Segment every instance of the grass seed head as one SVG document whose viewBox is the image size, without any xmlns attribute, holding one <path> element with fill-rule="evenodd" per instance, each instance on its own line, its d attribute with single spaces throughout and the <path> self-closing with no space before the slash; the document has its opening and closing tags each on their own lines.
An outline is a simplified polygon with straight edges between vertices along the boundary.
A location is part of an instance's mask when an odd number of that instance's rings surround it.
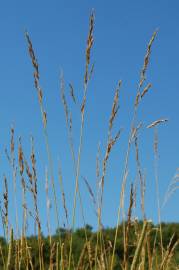
<svg viewBox="0 0 179 270">
<path fill-rule="evenodd" d="M 148 124 L 147 128 L 152 128 L 162 123 L 164 123 L 168 122 L 168 119 L 159 119 L 153 122 L 149 125 Z"/>
</svg>

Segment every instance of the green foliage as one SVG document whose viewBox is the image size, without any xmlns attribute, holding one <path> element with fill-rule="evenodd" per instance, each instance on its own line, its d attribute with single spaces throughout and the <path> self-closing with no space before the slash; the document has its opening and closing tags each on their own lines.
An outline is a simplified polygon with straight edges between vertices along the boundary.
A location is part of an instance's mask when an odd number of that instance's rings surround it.
<svg viewBox="0 0 179 270">
<path fill-rule="evenodd" d="M 88 265 L 88 258 L 87 249 L 85 250 L 86 239 L 85 230 L 86 229 L 87 238 L 90 242 L 91 250 L 91 255 L 93 258 L 95 255 L 95 251 L 97 235 L 97 232 L 93 232 L 91 226 L 87 224 L 86 228 L 80 228 L 76 229 L 73 233 L 73 244 L 72 248 L 73 260 L 73 265 L 77 266 L 80 260 Z M 162 223 L 163 248 L 166 251 L 168 247 L 169 243 L 171 243 L 171 247 L 179 238 L 179 223 Z M 124 250 L 123 227 L 121 224 L 119 228 L 114 260 L 114 265 L 113 269 L 120 269 L 123 262 Z M 52 241 L 51 245 L 57 243 L 59 238 L 58 239 L 59 232 L 64 246 L 64 261 L 67 261 L 69 249 L 69 242 L 71 231 L 63 228 L 57 229 L 55 234 L 51 236 Z M 40 269 L 39 260 L 39 255 L 38 240 L 37 236 L 30 236 L 26 238 L 26 239 L 30 252 L 34 269 Z M 129 235 L 128 251 L 129 253 L 129 265 L 130 265 L 135 252 L 136 246 L 136 239 L 137 233 L 141 231 L 142 226 L 142 222 L 138 222 L 136 227 L 132 226 Z M 150 224 L 150 247 L 152 252 L 155 243 L 156 253 L 155 260 L 161 261 L 160 244 L 158 230 L 158 226 L 153 225 L 155 224 Z M 116 228 L 107 228 L 103 230 L 103 242 L 106 252 L 109 262 L 112 254 L 112 249 L 109 247 L 114 245 L 114 237 Z M 50 258 L 51 254 L 52 246 L 50 247 L 49 236 L 43 237 L 42 235 L 43 247 L 43 257 L 44 269 L 49 269 Z M 2 255 L 3 253 L 5 263 L 7 261 L 8 251 L 8 246 L 6 240 L 2 237 L 0 237 L 0 244 L 2 252 L 0 258 L 0 269 L 3 269 L 3 260 Z M 175 252 L 173 259 L 172 258 L 173 265 L 179 264 L 179 246 L 177 246 Z M 13 263 L 15 263 L 15 259 L 16 251 L 14 247 L 12 251 L 13 252 L 12 259 Z M 21 269 L 26 269 L 26 264 L 25 260 L 21 262 Z M 14 246 L 21 242 L 22 245 L 22 240 L 14 240 Z M 54 249 L 54 262 L 56 257 L 56 249 Z M 24 241 L 24 259 L 25 257 L 25 243 Z M 94 266 L 94 257 L 92 263 Z M 176 269 L 171 266 L 170 270 L 171 269 Z M 146 265 L 145 269 L 149 268 Z M 84 254 L 84 257 L 81 255 Z"/>
</svg>

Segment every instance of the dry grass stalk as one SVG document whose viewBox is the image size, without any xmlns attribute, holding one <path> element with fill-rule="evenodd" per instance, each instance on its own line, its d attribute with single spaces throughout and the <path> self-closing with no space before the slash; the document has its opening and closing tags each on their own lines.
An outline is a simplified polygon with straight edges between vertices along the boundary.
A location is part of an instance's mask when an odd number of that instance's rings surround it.
<svg viewBox="0 0 179 270">
<path fill-rule="evenodd" d="M 100 241 L 101 249 L 101 253 L 104 254 L 106 261 L 106 255 L 103 238 L 102 227 L 102 207 L 103 203 L 104 185 L 105 176 L 106 174 L 107 162 L 109 158 L 109 156 L 113 147 L 116 143 L 119 138 L 120 138 L 121 130 L 119 131 L 113 139 L 110 134 L 111 134 L 110 125 L 109 126 L 109 134 L 108 139 L 105 156 L 103 160 L 103 164 L 102 175 L 99 184 L 100 189 L 101 187 L 100 194 L 98 205 L 98 224 Z M 113 123 L 114 118 L 113 117 L 112 123 Z M 111 114 L 112 115 L 113 113 L 113 109 Z M 116 117 L 116 113 L 115 115 L 114 117 Z M 111 120 L 111 117 L 110 118 Z"/>
<path fill-rule="evenodd" d="M 31 270 L 34 270 L 34 267 L 32 261 L 31 249 L 32 248 L 27 245 L 26 249 L 27 247 L 28 257 L 29 264 L 31 268 Z"/>
<path fill-rule="evenodd" d="M 19 265 L 20 255 L 19 257 L 20 253 L 19 251 L 20 249 L 20 242 L 18 238 L 15 242 L 15 270 L 18 270 L 20 268 Z"/>
<path fill-rule="evenodd" d="M 76 165 L 76 160 L 74 150 L 73 138 L 72 127 L 72 116 L 71 111 L 69 114 L 69 110 L 66 99 L 65 94 L 64 79 L 62 71 L 61 74 L 60 78 L 61 84 L 61 97 L 64 108 L 65 113 L 66 123 L 67 130 L 69 143 L 72 157 L 74 168 L 76 181 L 75 179 L 75 183 L 74 204 L 73 210 L 72 219 L 72 228 L 74 228 L 75 215 L 76 203 L 76 197 L 78 194 L 80 204 L 80 208 L 83 221 L 84 225 L 85 239 L 86 243 L 88 241 L 86 229 L 86 225 L 85 220 L 83 207 L 81 195 L 80 193 L 78 180 L 79 180 L 80 160 L 82 143 L 84 119 L 84 110 L 82 113 L 81 129 L 80 134 L 80 140 L 78 158 L 77 163 Z M 62 175 L 60 167 L 59 168 L 59 174 L 60 186 L 62 195 L 63 207 L 64 207 L 67 224 L 68 225 L 69 224 L 68 217 L 68 213 L 66 205 L 64 189 L 63 188 Z M 70 244 L 69 261 L 70 261 L 71 254 L 72 250 L 72 236 L 71 234 Z M 86 96 L 86 88 L 84 92 Z"/>
<path fill-rule="evenodd" d="M 56 243 L 54 242 L 50 250 L 50 265 L 49 270 L 53 270 L 56 264 L 55 262 L 56 254 Z"/>
<path fill-rule="evenodd" d="M 131 184 L 130 195 L 130 200 L 129 204 L 128 213 L 127 224 L 124 236 L 124 264 L 123 262 L 124 266 L 124 269 L 127 270 L 128 268 L 129 254 L 128 250 L 129 240 L 129 235 L 131 224 L 132 210 L 134 202 L 134 195 L 133 184 Z"/>
<path fill-rule="evenodd" d="M 22 197 L 23 217 L 23 227 L 21 239 L 21 246 L 19 246 L 19 243 L 17 243 L 16 252 L 17 250 L 16 254 L 17 258 L 16 259 L 17 268 L 18 270 L 22 262 L 23 261 L 27 268 L 30 262 L 31 265 L 29 258 L 29 255 L 27 241 L 26 237 L 27 227 L 27 215 L 28 209 L 26 199 L 26 192 L 27 188 L 29 188 L 25 181 L 24 174 L 25 169 L 27 174 L 30 178 L 31 183 L 32 185 L 32 178 L 33 178 L 24 155 L 22 147 L 21 138 L 19 138 L 18 154 L 19 168 L 21 179 L 22 193 Z M 18 240 L 16 241 L 19 242 Z"/>
<path fill-rule="evenodd" d="M 139 153 L 138 140 L 137 134 L 136 132 L 135 139 L 135 143 L 136 157 L 137 169 L 139 177 L 140 184 L 141 200 L 141 208 L 143 216 L 144 220 L 145 218 L 145 199 L 144 201 L 145 195 L 145 181 L 142 173 L 140 161 L 139 157 Z"/>
<path fill-rule="evenodd" d="M 69 109 L 66 98 L 65 94 L 65 90 L 64 79 L 63 73 L 61 70 L 60 81 L 60 85 L 61 99 L 63 104 L 65 115 L 66 124 L 68 139 L 71 153 L 74 169 L 75 171 L 76 169 L 76 163 L 74 147 L 73 139 L 72 122 L 72 114 L 69 110 Z M 73 92 L 72 93 L 73 95 Z"/>
<path fill-rule="evenodd" d="M 151 232 L 150 223 L 147 229 L 146 240 L 147 255 L 148 261 L 148 269 L 151 270 L 152 268 L 152 260 L 151 247 L 151 243 L 150 232 Z"/>
<path fill-rule="evenodd" d="M 105 270 L 106 268 L 105 264 L 104 255 L 102 252 L 100 255 L 100 268 L 101 270 Z"/>
<path fill-rule="evenodd" d="M 39 79 L 40 79 L 39 68 L 38 64 L 33 47 L 29 36 L 27 32 L 26 31 L 25 35 L 28 45 L 29 54 L 31 59 L 32 65 L 34 69 L 34 81 L 35 87 L 37 91 L 41 114 L 43 126 L 43 128 L 45 140 L 47 154 L 50 170 L 50 175 L 53 193 L 55 209 L 55 214 L 57 223 L 57 227 L 60 227 L 58 210 L 57 199 L 56 193 L 55 186 L 53 171 L 53 164 L 50 149 L 48 140 L 47 127 L 47 115 L 44 109 L 43 102 L 43 94 L 42 90 L 40 86 Z M 59 234 L 59 239 L 61 242 L 61 237 Z"/>
<path fill-rule="evenodd" d="M 65 261 L 64 250 L 64 243 L 62 243 L 61 250 L 61 269 L 64 270 L 65 270 L 66 265 Z"/>
<path fill-rule="evenodd" d="M 77 269 L 79 270 L 83 269 L 83 266 L 84 262 L 83 262 L 85 255 L 85 253 L 87 249 L 87 244 L 85 243 L 81 252 L 80 255 L 77 266 Z"/>
<path fill-rule="evenodd" d="M 88 269 L 93 269 L 93 259 L 91 245 L 90 239 L 89 241 L 85 242 L 78 261 L 77 268 L 78 270 L 85 269 L 85 267 Z"/>
<path fill-rule="evenodd" d="M 142 231 L 137 245 L 134 256 L 131 267 L 131 270 L 135 270 L 136 268 L 136 267 L 139 257 L 140 256 L 143 243 L 146 236 L 146 232 L 148 224 L 148 221 L 144 220 Z"/>
<path fill-rule="evenodd" d="M 141 251 L 141 255 L 139 267 L 140 270 L 145 270 L 146 255 L 146 240 L 147 242 L 146 238 L 145 238 L 143 243 Z"/>
<path fill-rule="evenodd" d="M 3 268 L 4 270 L 5 268 L 5 260 L 2 248 L 2 245 L 0 245 L 0 252 L 2 260 Z"/>
<path fill-rule="evenodd" d="M 26 199 L 26 184 L 24 179 L 22 176 L 21 180 L 22 192 L 22 199 L 23 215 L 23 222 L 22 229 L 23 227 L 22 233 L 23 231 L 23 236 L 25 237 L 27 229 L 27 213 L 28 211 Z"/>
<path fill-rule="evenodd" d="M 121 133 L 121 130 L 119 130 L 114 138 L 111 138 L 111 133 L 114 121 L 117 115 L 119 107 L 119 90 L 122 82 L 120 81 L 119 81 L 117 89 L 116 89 L 114 98 L 111 112 L 109 122 L 108 136 L 108 140 L 106 149 L 105 156 L 103 160 L 103 167 L 102 174 L 100 182 L 100 185 L 102 189 L 101 194 L 101 203 L 100 207 L 102 207 L 102 200 L 104 188 L 104 179 L 106 174 L 107 162 L 108 160 L 112 149 L 115 144 L 120 137 Z"/>
<path fill-rule="evenodd" d="M 146 54 L 144 58 L 144 62 L 143 67 L 141 71 L 139 83 L 138 87 L 135 101 L 133 117 L 131 123 L 131 127 L 129 135 L 128 143 L 125 160 L 124 165 L 124 169 L 122 182 L 122 186 L 121 191 L 119 195 L 119 204 L 117 216 L 117 220 L 115 237 L 114 241 L 113 252 L 111 261 L 111 265 L 110 270 L 114 269 L 113 268 L 115 251 L 117 238 L 118 233 L 118 229 L 120 220 L 121 208 L 123 211 L 123 218 L 124 216 L 124 207 L 123 209 L 124 201 L 125 188 L 126 184 L 128 171 L 129 155 L 130 157 L 131 144 L 133 136 L 133 133 L 137 116 L 137 112 L 140 98 L 141 98 L 140 90 L 146 78 L 146 73 L 150 58 L 151 50 L 152 45 L 157 33 L 156 31 L 155 31 L 150 40 L 148 45 Z"/>
<path fill-rule="evenodd" d="M 56 270 L 59 270 L 59 243 L 58 241 L 56 244 Z M 64 269 L 63 262 L 63 257 L 61 257 L 61 267 L 60 265 L 61 268 L 60 269 L 63 270 Z M 61 248 L 61 250 L 63 246 L 63 242 Z"/>
<path fill-rule="evenodd" d="M 158 238 L 157 240 L 159 229 L 157 228 L 152 229 L 155 231 L 155 236 L 153 244 L 153 246 L 152 250 L 150 254 L 151 254 L 150 260 L 150 264 L 151 268 L 150 269 L 152 270 L 154 265 L 157 249 L 157 244 Z"/>
<path fill-rule="evenodd" d="M 26 234 L 26 225 L 27 207 L 25 195 L 26 191 L 26 187 L 31 192 L 33 199 L 35 215 L 35 226 L 37 223 L 38 233 L 38 240 L 39 256 L 40 270 L 43 269 L 43 257 L 42 248 L 41 229 L 41 225 L 38 207 L 37 200 L 38 193 L 37 186 L 37 180 L 36 165 L 36 161 L 34 147 L 34 142 L 32 137 L 31 140 L 31 163 L 32 171 L 31 171 L 27 161 L 23 153 L 21 142 L 21 139 L 19 142 L 19 161 L 20 173 L 22 178 L 23 198 L 23 202 L 24 216 L 23 220 L 24 224 L 24 228 L 23 232 L 22 239 L 23 240 Z M 23 175 L 24 169 L 26 170 L 26 173 L 28 177 L 29 183 L 29 185 L 26 185 Z M 27 243 L 26 246 L 26 257 L 28 261 Z M 33 215 L 29 210 L 29 214 L 33 217 Z"/>
<path fill-rule="evenodd" d="M 174 233 L 170 239 L 170 242 L 169 243 L 163 259 L 160 266 L 159 270 L 167 269 L 169 267 L 167 267 L 170 262 L 173 255 L 174 251 L 178 245 L 179 244 L 179 240 L 178 240 L 173 243 L 173 240 L 175 235 Z"/>
<path fill-rule="evenodd" d="M 102 224 L 100 224 L 100 214 L 101 216 L 100 211 L 100 167 L 101 155 L 101 151 L 100 144 L 99 142 L 98 147 L 96 158 L 96 191 L 97 189 L 96 193 L 97 207 L 97 211 L 98 225 L 99 228 L 102 227 Z M 100 233 L 98 229 L 96 240 L 95 255 L 95 270 L 97 269 L 98 257 L 99 240 Z"/>
<path fill-rule="evenodd" d="M 11 229 L 10 234 L 10 241 L 8 247 L 8 251 L 7 264 L 6 269 L 8 270 L 12 269 L 12 259 L 13 253 L 12 255 L 14 243 L 13 234 L 13 229 Z"/>
<path fill-rule="evenodd" d="M 23 231 L 21 237 L 19 241 L 20 242 L 19 245 L 19 256 L 18 261 L 19 265 L 19 269 L 21 269 L 23 266 L 24 265 L 27 270 L 29 262 L 28 259 L 27 248 L 27 244 L 26 235 L 23 234 Z"/>
<path fill-rule="evenodd" d="M 81 156 L 83 137 L 84 121 L 85 111 L 85 107 L 87 95 L 87 88 L 89 80 L 88 76 L 88 72 L 90 61 L 90 57 L 91 49 L 93 44 L 93 40 L 94 20 L 94 15 L 93 11 L 90 17 L 90 24 L 88 37 L 87 41 L 86 56 L 86 66 L 84 80 L 84 93 L 81 108 L 81 119 L 80 136 L 79 141 L 78 154 L 76 166 L 75 179 L 75 187 L 73 203 L 72 220 L 72 229 L 74 230 L 75 221 L 76 213 L 76 208 L 77 194 L 79 195 L 80 201 L 80 206 L 83 213 L 82 204 L 82 202 L 81 197 L 79 191 L 79 182 L 80 166 Z M 72 252 L 72 248 L 73 236 L 71 235 L 70 243 L 69 260 L 68 266 L 68 270 L 70 270 L 71 264 Z M 82 212 L 82 214 L 84 220 L 84 215 Z M 85 239 L 86 237 L 86 230 L 85 232 Z"/>
<path fill-rule="evenodd" d="M 67 226 L 69 229 L 69 220 L 68 211 L 67 207 L 65 194 L 63 184 L 63 180 L 61 168 L 60 163 L 59 161 L 59 168 L 58 170 L 59 180 L 61 192 L 62 197 L 62 201 L 65 214 Z"/>
<path fill-rule="evenodd" d="M 98 217 L 98 211 L 97 207 L 98 208 L 97 204 L 97 200 L 96 199 L 93 191 L 89 183 L 89 182 L 86 177 L 82 177 L 82 178 L 84 181 L 86 186 L 91 199 L 92 203 L 94 207 L 94 211 L 96 216 Z M 101 226 L 102 227 L 103 227 L 102 223 Z"/>
<path fill-rule="evenodd" d="M 16 232 L 19 237 L 19 233 L 18 216 L 17 202 L 16 191 L 16 181 L 17 169 L 15 163 L 15 150 L 14 133 L 14 128 L 12 125 L 11 129 L 11 133 L 10 148 L 10 162 L 12 170 L 13 186 L 13 192 L 14 190 L 13 196 L 15 208 L 15 212 L 16 226 Z"/>
<path fill-rule="evenodd" d="M 101 150 L 100 143 L 98 143 L 98 148 L 96 158 L 96 179 L 97 187 L 99 184 L 100 170 L 100 164 Z"/>
<path fill-rule="evenodd" d="M 40 220 L 38 207 L 37 200 L 38 191 L 37 188 L 37 180 L 36 165 L 36 161 L 34 147 L 34 141 L 32 137 L 31 139 L 31 161 L 32 171 L 29 175 L 29 181 L 31 185 L 31 187 L 30 189 L 33 196 L 34 207 L 35 211 L 35 215 L 38 228 L 38 234 L 40 237 L 41 231 L 41 224 Z M 28 166 L 27 169 L 26 167 L 27 171 L 28 171 Z M 27 161 L 25 164 L 27 165 Z M 30 177 L 31 175 L 31 179 Z"/>
<path fill-rule="evenodd" d="M 23 215 L 23 223 L 22 228 L 23 226 L 22 234 L 23 232 L 23 238 L 26 234 L 27 224 L 27 211 L 26 194 L 26 185 L 24 177 L 24 155 L 22 147 L 21 137 L 19 138 L 18 153 L 18 162 L 20 175 L 21 179 L 22 193 L 22 199 Z"/>
<path fill-rule="evenodd" d="M 21 266 L 22 256 L 21 240 L 22 239 L 17 239 L 15 247 L 15 266 L 17 270 L 19 270 Z"/>
<path fill-rule="evenodd" d="M 90 269 L 93 269 L 93 258 L 92 253 L 91 242 L 89 241 L 88 240 L 87 245 L 88 252 L 90 267 Z"/>
<path fill-rule="evenodd" d="M 163 261 L 163 255 L 164 257 L 163 250 L 163 239 L 162 232 L 161 215 L 161 210 L 159 194 L 159 185 L 158 168 L 158 157 L 159 159 L 158 150 L 158 134 L 157 125 L 161 122 L 158 122 L 158 123 L 154 125 L 154 157 L 154 171 L 155 175 L 156 191 L 157 206 L 158 210 L 158 215 L 159 229 L 160 235 L 161 253 L 162 259 Z"/>
<path fill-rule="evenodd" d="M 67 112 L 69 111 L 64 92 L 64 80 L 62 74 L 61 76 L 61 92 L 62 102 L 63 102 L 66 119 L 66 124 L 67 128 L 68 136 L 70 147 L 73 163 L 75 172 L 76 174 L 76 163 L 74 151 L 73 137 L 72 132 L 72 115 L 70 111 L 70 115 L 68 118 L 69 113 Z M 65 194 L 64 192 L 62 179 L 61 168 L 59 171 L 59 177 L 61 190 L 62 196 L 63 206 L 65 211 L 66 221 L 67 219 L 67 224 L 69 227 L 68 215 L 67 206 L 66 208 Z M 83 208 L 82 201 L 79 188 L 77 186 L 77 191 L 79 198 L 80 204 L 80 208 L 84 224 L 85 236 L 86 242 L 88 241 L 87 236 L 86 228 L 85 227 L 86 225 L 84 216 L 84 212 Z"/>
<path fill-rule="evenodd" d="M 49 191 L 48 176 L 48 172 L 46 168 L 46 174 L 45 172 L 46 178 L 45 187 L 46 197 L 46 201 L 47 217 L 47 226 L 49 239 L 50 247 L 51 247 L 52 242 L 51 231 L 50 216 L 50 209 L 51 205 L 49 195 Z"/>
</svg>

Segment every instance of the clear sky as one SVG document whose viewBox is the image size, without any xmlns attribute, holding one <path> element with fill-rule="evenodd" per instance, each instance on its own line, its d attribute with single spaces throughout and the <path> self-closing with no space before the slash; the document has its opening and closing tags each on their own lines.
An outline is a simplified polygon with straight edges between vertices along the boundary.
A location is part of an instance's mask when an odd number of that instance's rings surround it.
<svg viewBox="0 0 179 270">
<path fill-rule="evenodd" d="M 96 188 L 95 167 L 97 148 L 100 140 L 102 156 L 106 145 L 108 124 L 115 88 L 119 79 L 123 81 L 120 96 L 120 108 L 118 117 L 115 122 L 114 132 L 123 127 L 123 135 L 112 151 L 108 165 L 105 183 L 105 188 L 103 222 L 104 226 L 115 226 L 116 215 L 128 135 L 137 85 L 147 45 L 154 30 L 159 29 L 157 37 L 153 45 L 151 59 L 147 75 L 147 82 L 152 82 L 152 87 L 141 105 L 138 120 L 143 122 L 143 128 L 140 133 L 139 144 L 142 167 L 146 175 L 146 215 L 157 223 L 157 205 L 155 191 L 153 144 L 153 131 L 145 128 L 148 124 L 159 118 L 168 118 L 170 122 L 159 127 L 159 184 L 160 198 L 162 202 L 169 183 L 174 175 L 179 164 L 179 118 L 178 94 L 179 88 L 179 33 L 178 29 L 179 21 L 179 2 L 167 0 L 105 1 L 70 1 L 52 0 L 10 1 L 1 1 L 0 16 L 0 34 L 1 38 L 0 49 L 0 146 L 1 153 L 0 166 L 1 180 L 6 173 L 9 183 L 9 192 L 12 193 L 12 181 L 10 168 L 5 158 L 4 149 L 10 142 L 10 126 L 14 124 L 16 141 L 21 135 L 25 154 L 28 156 L 30 152 L 30 134 L 34 136 L 37 159 L 39 190 L 39 205 L 41 217 L 44 222 L 43 229 L 46 233 L 45 182 L 44 178 L 47 161 L 39 107 L 33 81 L 33 70 L 29 58 L 24 33 L 27 29 L 31 37 L 38 61 L 41 75 L 40 83 L 43 89 L 45 106 L 48 116 L 48 130 L 50 145 L 53 157 L 57 195 L 60 196 L 57 176 L 58 162 L 59 158 L 61 163 L 69 216 L 71 212 L 74 186 L 74 178 L 73 169 L 67 137 L 64 114 L 59 92 L 59 80 L 60 70 L 63 69 L 67 96 L 69 92 L 69 83 L 73 84 L 76 96 L 81 99 L 83 91 L 83 80 L 85 64 L 85 51 L 90 11 L 94 9 L 95 15 L 94 45 L 91 58 L 95 65 L 94 72 L 88 94 L 81 167 L 79 180 L 85 212 L 86 222 L 96 227 L 97 221 L 89 195 L 81 176 L 86 176 L 95 193 Z M 176 192 L 170 199 L 161 214 L 162 220 L 167 221 L 178 221 L 178 193 Z M 79 124 L 80 118 L 79 111 L 68 97 L 69 105 L 73 113 L 75 150 L 77 154 L 79 139 Z M 135 159 L 131 157 L 128 181 L 128 187 L 136 176 Z M 20 209 L 21 200 L 20 180 L 18 179 L 17 187 L 18 205 Z M 14 223 L 14 206 L 11 199 L 10 206 L 11 216 L 10 223 Z M 82 220 L 77 209 L 77 226 L 82 225 Z M 56 227 L 52 208 L 53 230 Z M 136 211 L 136 215 L 140 217 L 139 206 Z M 60 214 L 62 221 L 65 214 Z M 29 207 L 31 207 L 31 202 L 29 197 Z M 19 209 L 19 221 L 21 215 Z"/>
</svg>

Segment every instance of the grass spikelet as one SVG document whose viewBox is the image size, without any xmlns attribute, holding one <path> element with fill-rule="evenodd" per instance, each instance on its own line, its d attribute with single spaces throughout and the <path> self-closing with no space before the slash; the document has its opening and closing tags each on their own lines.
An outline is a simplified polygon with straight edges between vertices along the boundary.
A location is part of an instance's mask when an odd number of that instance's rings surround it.
<svg viewBox="0 0 179 270">
<path fill-rule="evenodd" d="M 135 106 L 134 104 L 135 108 L 137 108 L 140 100 L 141 96 L 140 92 L 138 90 L 135 100 Z"/>
<path fill-rule="evenodd" d="M 74 88 L 72 84 L 71 83 L 69 84 L 70 90 L 70 96 L 71 96 L 74 103 L 76 104 L 76 98 L 74 92 Z"/>
<path fill-rule="evenodd" d="M 43 115 L 43 124 L 46 129 L 47 123 L 47 114 L 44 110 Z"/>
<path fill-rule="evenodd" d="M 10 145 L 11 153 L 13 156 L 15 146 L 14 139 L 14 128 L 12 125 L 11 130 L 11 141 Z"/>
<path fill-rule="evenodd" d="M 65 115 L 67 126 L 69 125 L 69 111 L 68 106 L 65 95 L 65 91 L 64 80 L 63 72 L 61 70 L 60 79 L 60 85 L 61 99 L 64 107 Z"/>
<path fill-rule="evenodd" d="M 91 198 L 94 205 L 96 208 L 96 200 L 94 194 L 90 185 L 87 179 L 85 178 L 87 177 L 82 177 L 86 185 Z"/>
<path fill-rule="evenodd" d="M 147 93 L 152 86 L 152 84 L 150 82 L 144 89 L 142 93 L 141 94 L 141 98 L 143 98 Z"/>
<path fill-rule="evenodd" d="M 20 174 L 22 177 L 24 170 L 24 162 L 23 153 L 21 141 L 21 138 L 19 138 L 19 142 L 18 153 L 18 160 L 19 164 Z"/>
<path fill-rule="evenodd" d="M 162 123 L 166 123 L 168 120 L 169 119 L 159 119 L 153 122 L 149 125 L 148 124 L 147 128 L 152 128 Z"/>
<path fill-rule="evenodd" d="M 112 110 L 109 122 L 109 130 L 111 131 L 115 117 L 116 117 L 119 107 L 119 90 L 121 86 L 122 82 L 123 81 L 119 81 L 118 86 L 116 90 L 114 99 L 112 107 Z"/>
<path fill-rule="evenodd" d="M 106 163 L 108 159 L 113 146 L 114 146 L 117 141 L 120 137 L 122 130 L 119 130 L 114 138 L 111 138 L 109 142 L 108 143 L 105 156 L 104 160 L 105 162 Z"/>
</svg>

